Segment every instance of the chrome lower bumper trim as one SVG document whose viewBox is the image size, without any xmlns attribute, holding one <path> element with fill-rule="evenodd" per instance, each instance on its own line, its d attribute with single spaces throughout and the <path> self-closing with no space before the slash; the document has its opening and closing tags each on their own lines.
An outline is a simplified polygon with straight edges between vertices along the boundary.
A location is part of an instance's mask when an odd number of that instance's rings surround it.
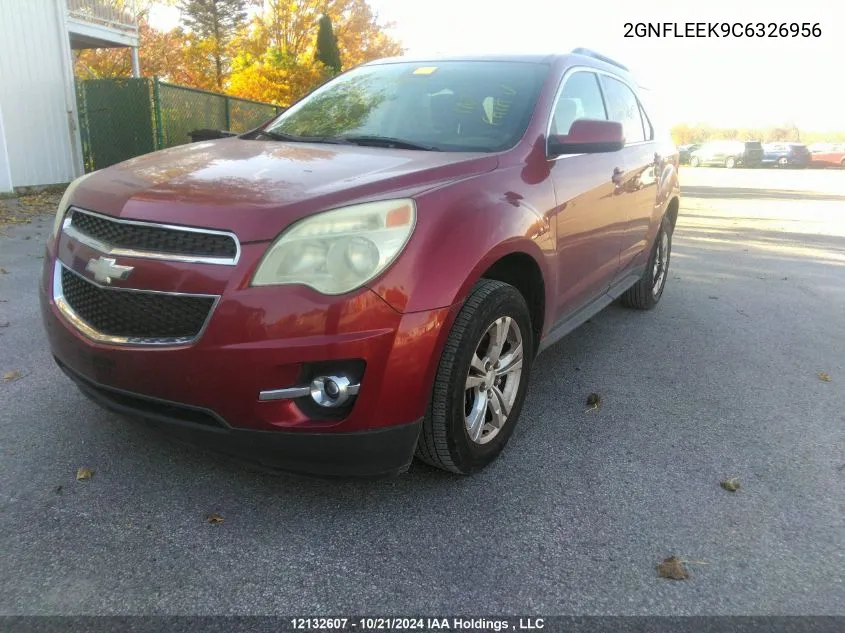
<svg viewBox="0 0 845 633">
<path fill-rule="evenodd" d="M 311 385 L 300 386 L 273 390 L 260 391 L 259 396 L 259 401 L 268 401 L 294 399 L 311 395 Z M 346 394 L 350 396 L 359 394 L 360 384 L 349 385 L 346 389 Z"/>
</svg>

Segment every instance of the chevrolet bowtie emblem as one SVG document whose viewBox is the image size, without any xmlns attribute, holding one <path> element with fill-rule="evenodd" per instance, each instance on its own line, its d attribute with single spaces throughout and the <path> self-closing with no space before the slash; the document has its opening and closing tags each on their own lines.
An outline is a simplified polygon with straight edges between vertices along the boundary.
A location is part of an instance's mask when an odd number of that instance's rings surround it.
<svg viewBox="0 0 845 633">
<path fill-rule="evenodd" d="M 97 259 L 91 258 L 86 266 L 86 270 L 93 273 L 95 280 L 102 283 L 110 284 L 113 279 L 126 280 L 135 267 L 129 266 L 118 265 L 115 259 L 101 256 Z"/>
</svg>

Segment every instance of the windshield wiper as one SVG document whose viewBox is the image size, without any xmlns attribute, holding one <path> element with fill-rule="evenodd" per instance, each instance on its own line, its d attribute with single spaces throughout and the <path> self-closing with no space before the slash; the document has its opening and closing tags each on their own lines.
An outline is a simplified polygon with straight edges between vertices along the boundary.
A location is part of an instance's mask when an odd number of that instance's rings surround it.
<svg viewBox="0 0 845 633">
<path fill-rule="evenodd" d="M 341 137 L 317 136 L 302 136 L 283 133 L 267 130 L 261 130 L 256 133 L 256 136 L 264 136 L 274 140 L 286 142 L 319 143 L 342 144 L 351 144 Z"/>
<path fill-rule="evenodd" d="M 370 145 L 397 148 L 398 149 L 405 149 L 431 151 L 442 151 L 437 147 L 413 142 L 397 138 L 387 137 L 372 135 L 360 135 L 339 137 L 348 142 L 360 145 Z"/>
</svg>

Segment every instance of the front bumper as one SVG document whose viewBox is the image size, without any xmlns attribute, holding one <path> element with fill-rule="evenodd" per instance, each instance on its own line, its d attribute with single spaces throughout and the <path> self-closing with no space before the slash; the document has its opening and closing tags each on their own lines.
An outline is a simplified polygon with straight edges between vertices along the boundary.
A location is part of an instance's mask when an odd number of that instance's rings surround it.
<svg viewBox="0 0 845 633">
<path fill-rule="evenodd" d="M 165 432 L 169 437 L 268 468 L 320 476 L 387 476 L 405 472 L 411 463 L 421 426 L 421 420 L 401 425 L 355 432 L 318 433 L 248 430 L 228 427 L 213 412 L 130 393 L 100 385 L 82 376 L 56 359 L 57 364 L 76 384 L 82 393 L 102 407 Z"/>
<path fill-rule="evenodd" d="M 324 297 L 305 287 L 263 288 L 226 287 L 201 337 L 191 344 L 159 347 L 109 344 L 93 340 L 65 318 L 54 301 L 54 257 L 47 253 L 40 289 L 43 322 L 54 358 L 85 394 L 108 409 L 166 427 L 186 440 L 192 437 L 213 448 L 247 457 L 277 468 L 317 474 L 377 474 L 401 471 L 410 463 L 422 416 L 427 406 L 445 325 L 453 312 L 452 308 L 401 314 L 368 288 L 344 297 Z M 360 392 L 342 416 L 321 411 L 306 398 L 259 401 L 260 392 L 300 386 L 315 366 L 330 368 L 352 362 L 361 367 Z"/>
</svg>

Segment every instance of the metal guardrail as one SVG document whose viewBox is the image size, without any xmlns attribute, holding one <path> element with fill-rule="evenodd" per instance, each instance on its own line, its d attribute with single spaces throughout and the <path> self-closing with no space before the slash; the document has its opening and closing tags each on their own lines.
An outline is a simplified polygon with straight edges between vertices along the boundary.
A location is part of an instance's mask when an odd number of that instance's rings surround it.
<svg viewBox="0 0 845 633">
<path fill-rule="evenodd" d="M 67 8 L 69 17 L 83 21 L 110 27 L 131 34 L 138 34 L 138 25 L 135 15 L 135 2 L 131 0 L 66 0 Z"/>
</svg>

